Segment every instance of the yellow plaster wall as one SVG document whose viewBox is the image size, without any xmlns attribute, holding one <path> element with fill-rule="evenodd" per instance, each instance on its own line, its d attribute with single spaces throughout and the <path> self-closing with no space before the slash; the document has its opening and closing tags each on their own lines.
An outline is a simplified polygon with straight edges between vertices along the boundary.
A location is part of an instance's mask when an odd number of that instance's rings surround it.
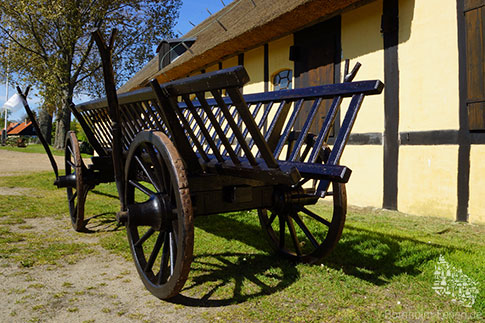
<svg viewBox="0 0 485 323">
<path fill-rule="evenodd" d="M 253 93 L 264 92 L 264 47 L 262 46 L 249 51 L 244 53 L 244 66 L 251 80 L 244 86 L 244 93 Z"/>
<path fill-rule="evenodd" d="M 237 56 L 233 56 L 233 57 L 227 59 L 222 62 L 223 68 L 227 68 L 235 66 L 239 65 L 238 64 L 238 58 Z"/>
<path fill-rule="evenodd" d="M 458 113 L 459 109 L 458 55 L 456 1 L 428 0 L 405 0 L 400 2 L 399 13 L 400 29 L 399 38 L 400 42 L 398 51 L 400 76 L 400 131 L 415 131 L 449 129 L 459 129 Z"/>
<path fill-rule="evenodd" d="M 384 71 L 383 42 L 380 31 L 382 8 L 382 1 L 378 0 L 342 15 L 341 33 L 342 55 L 341 74 L 343 78 L 345 59 L 350 59 L 350 69 L 354 66 L 359 61 L 362 65 L 354 81 L 375 79 L 384 80 Z M 341 164 L 350 167 L 353 172 L 347 185 L 348 199 L 349 204 L 364 206 L 382 207 L 383 193 L 383 147 L 378 145 L 360 146 L 356 145 L 347 145 L 341 160 Z M 353 129 L 351 133 L 384 132 L 384 98 L 382 94 L 377 96 L 369 96 L 365 98 Z M 344 118 L 349 99 L 345 99 L 342 105 L 341 121 Z"/>
<path fill-rule="evenodd" d="M 469 221 L 473 223 L 480 223 L 485 224 L 485 177 L 484 179 L 485 171 L 485 165 L 484 161 L 485 151 L 485 146 L 481 145 L 472 145 L 471 147 L 470 164 L 471 162 L 470 171 L 470 181 L 469 188 L 470 186 L 469 212 Z"/>
<path fill-rule="evenodd" d="M 456 216 L 457 198 L 458 145 L 441 145 L 439 146 L 401 146 L 399 153 L 398 190 L 398 209 L 403 212 L 412 214 L 443 217 L 455 220 Z"/>
<path fill-rule="evenodd" d="M 215 71 L 219 70 L 219 66 L 217 62 L 216 64 L 210 66 L 206 68 L 206 73 Z"/>
<path fill-rule="evenodd" d="M 342 69 L 341 76 L 344 72 L 344 59 L 350 59 L 350 67 L 352 68 L 357 61 L 363 64 L 354 80 L 365 80 L 378 79 L 384 82 L 384 69 L 383 40 L 380 32 L 382 9 L 382 1 L 379 0 L 342 15 L 342 30 L 341 34 L 342 52 Z M 370 96 L 365 98 L 352 132 L 355 133 L 378 132 L 383 132 L 384 128 L 384 94 L 377 96 Z M 347 107 L 349 100 L 345 100 L 341 107 Z M 342 121 L 345 113 L 341 113 L 341 119 Z"/>
<path fill-rule="evenodd" d="M 341 160 L 341 164 L 349 167 L 352 171 L 350 179 L 346 185 L 347 191 L 348 203 L 353 205 L 364 206 L 382 207 L 383 193 L 383 167 L 382 146 L 374 145 L 361 146 L 359 145 L 347 145 L 345 149 Z"/>
</svg>

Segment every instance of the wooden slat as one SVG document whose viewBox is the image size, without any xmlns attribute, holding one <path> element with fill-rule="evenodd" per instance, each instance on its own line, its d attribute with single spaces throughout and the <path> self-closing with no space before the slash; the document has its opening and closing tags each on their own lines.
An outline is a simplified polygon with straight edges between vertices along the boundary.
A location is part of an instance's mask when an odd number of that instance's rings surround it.
<svg viewBox="0 0 485 323">
<path fill-rule="evenodd" d="M 256 117 L 260 109 L 263 104 L 262 103 L 258 103 L 255 108 L 252 114 L 253 118 L 257 118 Z M 249 131 L 250 130 L 246 127 L 243 132 L 243 136 L 246 140 Z M 254 145 L 254 141 L 255 140 L 251 139 L 249 145 L 250 148 L 252 149 Z M 238 155 L 241 149 L 241 146 L 238 144 L 236 148 L 236 152 Z M 258 128 L 261 129 L 262 129 L 262 122 L 261 122 L 258 124 Z M 269 109 L 268 109 L 263 113 L 269 113 Z"/>
<path fill-rule="evenodd" d="M 208 117 L 212 124 L 219 138 L 217 139 L 221 140 L 228 154 L 231 159 L 235 164 L 239 164 L 240 162 L 239 158 L 235 153 L 229 141 L 225 136 L 223 131 L 211 110 L 211 108 L 207 103 L 203 92 L 197 92 L 196 95 L 201 105 Z"/>
<path fill-rule="evenodd" d="M 349 137 L 356 118 L 358 112 L 362 104 L 364 98 L 364 94 L 354 95 L 350 103 L 344 119 L 341 126 L 340 130 L 337 136 L 330 155 L 327 164 L 334 165 L 338 164 L 341 156 Z"/>
<path fill-rule="evenodd" d="M 239 115 L 243 120 L 251 135 L 255 143 L 259 150 L 259 152 L 266 163 L 267 166 L 271 168 L 277 168 L 278 165 L 275 159 L 259 129 L 254 120 L 240 91 L 236 88 L 228 88 L 227 91 L 238 111 Z"/>
<path fill-rule="evenodd" d="M 109 128 L 107 128 L 105 124 L 103 123 L 99 117 L 99 113 L 105 110 L 97 110 L 95 111 L 90 111 L 91 115 L 91 117 L 96 128 L 99 129 L 102 136 L 102 142 L 108 147 L 112 148 L 111 145 L 112 138 L 111 135 Z"/>
<path fill-rule="evenodd" d="M 88 125 L 83 115 L 78 111 L 76 107 L 72 105 L 70 110 L 74 113 L 73 114 L 80 124 L 85 133 L 88 140 L 91 145 L 95 151 L 96 151 L 99 156 L 103 156 L 107 155 L 107 152 L 102 147 L 99 143 L 99 142 L 96 138 L 92 127 Z"/>
<path fill-rule="evenodd" d="M 224 162 L 224 160 L 221 155 L 217 147 L 211 137 L 205 125 L 205 123 L 197 112 L 197 110 L 192 104 L 188 95 L 182 95 L 183 100 L 185 101 L 188 107 L 191 111 L 198 125 L 200 130 L 203 135 L 207 140 L 208 145 L 212 150 L 214 155 L 219 162 Z"/>
<path fill-rule="evenodd" d="M 158 104 L 162 118 L 169 131 L 172 140 L 181 156 L 184 160 L 187 166 L 187 171 L 191 174 L 202 172 L 202 169 L 199 163 L 198 158 L 192 148 L 187 138 L 183 129 L 180 124 L 175 112 L 175 109 L 179 109 L 177 102 L 173 97 L 167 96 L 167 92 L 162 89 L 156 80 L 152 80 L 150 83 L 157 97 Z"/>
<path fill-rule="evenodd" d="M 193 143 L 196 147 L 200 155 L 204 160 L 206 163 L 210 160 L 206 153 L 205 152 L 201 144 L 192 129 L 183 112 L 183 110 L 179 109 L 175 109 L 176 112 L 183 125 L 184 129 L 189 136 L 192 140 Z"/>
<path fill-rule="evenodd" d="M 133 127 L 132 120 L 129 119 L 126 114 L 126 107 L 121 105 L 120 106 L 120 118 L 122 121 L 123 128 L 126 128 L 129 134 L 131 142 L 134 139 L 137 133 L 137 131 L 135 131 Z"/>
<path fill-rule="evenodd" d="M 144 101 L 143 100 L 142 105 L 144 109 L 147 113 L 151 121 L 155 124 L 155 128 L 161 131 L 163 131 L 164 125 L 163 126 L 159 119 L 155 114 L 151 105 L 149 101 Z"/>
<path fill-rule="evenodd" d="M 83 111 L 82 113 L 85 121 L 93 131 L 93 135 L 94 135 L 97 141 L 104 151 L 108 154 L 108 152 L 105 148 L 107 147 L 103 147 L 103 143 L 102 138 L 100 134 L 98 129 L 94 126 L 94 123 L 90 115 L 90 111 Z"/>
<path fill-rule="evenodd" d="M 324 143 L 327 142 L 329 134 L 336 117 L 342 101 L 342 97 L 336 97 L 333 101 L 331 106 L 325 118 L 322 128 L 321 128 L 315 143 L 311 154 L 309 158 L 309 162 L 314 163 L 317 159 L 321 149 Z"/>
<path fill-rule="evenodd" d="M 301 99 L 299 101 L 295 103 L 294 109 L 286 125 L 285 129 L 283 133 L 279 138 L 278 144 L 277 145 L 274 151 L 274 156 L 278 159 L 285 144 L 298 116 L 301 111 L 302 106 L 305 100 Z"/>
<path fill-rule="evenodd" d="M 246 157 L 253 166 L 258 165 L 258 164 L 253 155 L 250 148 L 246 142 L 244 137 L 232 116 L 228 108 L 222 99 L 220 91 L 212 91 L 212 93 L 223 113 L 225 118 L 230 126 L 234 134 L 237 139 L 239 144 L 245 152 Z M 221 135 L 226 138 L 224 131 Z M 231 145 L 231 143 L 228 144 Z"/>
<path fill-rule="evenodd" d="M 266 134 L 265 139 L 268 143 L 268 145 L 273 153 L 277 146 L 279 138 L 289 111 L 292 103 L 291 101 L 283 100 L 277 110 L 270 125 Z"/>
<path fill-rule="evenodd" d="M 314 121 L 317 114 L 317 112 L 322 102 L 320 98 L 315 100 L 307 116 L 303 126 L 301 130 L 301 132 L 295 144 L 295 146 L 289 157 L 290 160 L 295 161 L 300 153 L 301 148 L 303 145 L 309 131 Z"/>
</svg>

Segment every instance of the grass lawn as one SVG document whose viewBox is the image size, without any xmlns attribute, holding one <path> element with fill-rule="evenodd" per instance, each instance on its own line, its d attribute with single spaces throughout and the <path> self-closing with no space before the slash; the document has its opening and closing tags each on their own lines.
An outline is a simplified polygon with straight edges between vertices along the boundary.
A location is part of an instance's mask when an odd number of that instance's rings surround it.
<svg viewBox="0 0 485 323">
<path fill-rule="evenodd" d="M 28 144 L 27 147 L 20 148 L 20 147 L 5 145 L 7 146 L 0 146 L 0 150 L 1 149 L 12 151 L 15 151 L 33 153 L 44 153 L 45 155 L 45 150 L 41 144 Z M 51 150 L 53 154 L 53 155 L 60 156 L 64 156 L 64 150 L 58 150 L 54 149 L 51 145 Z"/>
<path fill-rule="evenodd" d="M 24 152 L 29 153 L 39 153 L 46 154 L 46 153 L 42 144 L 28 144 L 27 147 L 20 148 L 20 147 L 5 145 L 7 146 L 0 146 L 0 149 L 12 151 Z M 51 145 L 50 148 L 53 155 L 58 156 L 64 156 L 64 150 L 60 150 L 54 149 Z M 92 155 L 84 154 L 83 152 L 82 156 L 83 158 L 87 158 L 92 157 Z"/>
<path fill-rule="evenodd" d="M 200 217 L 195 220 L 195 250 L 190 275 L 180 295 L 171 301 L 183 306 L 218 307 L 220 311 L 205 311 L 204 318 L 211 321 L 218 319 L 237 321 L 292 321 L 296 322 L 355 321 L 482 321 L 485 310 L 485 226 L 452 222 L 441 218 L 420 217 L 380 210 L 350 208 L 342 237 L 336 249 L 320 266 L 293 263 L 273 255 L 262 234 L 255 211 Z M 26 218 L 41 217 L 67 217 L 67 204 L 64 191 L 53 187 L 51 172 L 32 175 L 0 177 L 0 187 L 18 187 L 33 188 L 31 196 L 0 196 L 0 257 L 9 258 L 26 267 L 67 260 L 75 262 L 77 257 L 89 257 L 90 247 L 72 243 L 57 244 L 38 235 L 18 234 L 14 228 L 23 224 Z M 99 186 L 87 196 L 87 215 L 104 215 L 97 219 L 110 222 L 120 203 L 109 195 L 117 195 L 114 183 Z M 124 228 L 113 231 L 96 233 L 100 246 L 131 261 Z M 445 278 L 449 293 L 438 294 L 435 289 L 435 271 L 442 267 L 452 275 Z M 328 207 L 323 203 L 316 206 L 317 213 Z M 475 296 L 473 304 L 470 300 L 469 296 Z"/>
</svg>

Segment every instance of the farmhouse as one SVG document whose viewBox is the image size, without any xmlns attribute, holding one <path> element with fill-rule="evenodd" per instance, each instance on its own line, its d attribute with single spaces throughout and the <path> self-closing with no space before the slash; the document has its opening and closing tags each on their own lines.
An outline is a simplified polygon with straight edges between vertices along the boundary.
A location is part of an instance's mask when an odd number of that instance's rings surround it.
<svg viewBox="0 0 485 323">
<path fill-rule="evenodd" d="M 243 88 L 244 93 L 260 92 L 338 82 L 342 79 L 345 59 L 363 64 L 355 80 L 380 79 L 386 84 L 384 95 L 367 98 L 358 117 L 342 161 L 354 171 L 347 187 L 349 204 L 393 209 L 413 214 L 439 216 L 460 221 L 485 222 L 485 162 L 485 75 L 484 52 L 485 0 L 288 0 L 236 0 L 178 39 L 165 40 L 159 45 L 159 54 L 119 90 L 124 92 L 145 86 L 152 77 L 163 82 L 242 64 L 252 80 Z M 325 107 L 321 107 L 320 116 L 325 116 Z"/>
<path fill-rule="evenodd" d="M 10 136 L 32 136 L 36 135 L 36 134 L 35 130 L 31 121 L 27 122 L 26 120 L 25 122 L 15 123 L 10 124 L 7 129 L 7 134 Z"/>
</svg>

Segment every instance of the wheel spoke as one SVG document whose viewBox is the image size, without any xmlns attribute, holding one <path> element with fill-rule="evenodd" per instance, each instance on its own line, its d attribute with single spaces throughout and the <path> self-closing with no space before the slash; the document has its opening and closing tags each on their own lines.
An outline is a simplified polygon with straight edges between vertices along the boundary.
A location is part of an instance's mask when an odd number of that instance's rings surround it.
<svg viewBox="0 0 485 323">
<path fill-rule="evenodd" d="M 310 178 L 306 178 L 304 179 L 295 185 L 298 187 L 301 187 L 310 180 L 312 179 Z"/>
<path fill-rule="evenodd" d="M 76 158 L 75 154 L 74 154 L 72 149 L 71 146 L 72 145 L 67 145 L 67 147 L 72 157 L 73 155 L 73 158 Z"/>
<path fill-rule="evenodd" d="M 153 166 L 155 171 L 155 173 L 162 186 L 163 184 L 163 190 L 161 186 L 161 192 L 167 193 L 167 180 L 165 174 L 164 175 L 163 164 L 159 159 L 159 157 L 151 145 L 146 145 L 146 147 L 152 161 Z"/>
<path fill-rule="evenodd" d="M 293 218 L 295 221 L 305 234 L 315 248 L 319 248 L 319 244 L 313 234 L 311 233 L 298 214 L 296 214 L 298 213 L 294 214 Z"/>
<path fill-rule="evenodd" d="M 175 256 L 176 258 L 175 249 L 175 244 L 173 240 L 173 236 L 172 232 L 169 232 L 169 244 L 170 262 L 170 275 L 173 275 L 175 262 Z"/>
<path fill-rule="evenodd" d="M 284 215 L 279 215 L 279 248 L 282 249 L 284 248 L 285 244 L 285 222 Z"/>
<path fill-rule="evenodd" d="M 152 269 L 154 263 L 158 255 L 163 243 L 165 234 L 167 234 L 164 232 L 160 232 L 158 236 L 152 251 L 150 255 L 150 257 L 144 269 L 145 272 L 147 272 Z"/>
<path fill-rule="evenodd" d="M 155 195 L 155 193 L 143 185 L 138 182 L 133 180 L 129 180 L 129 184 L 130 184 L 138 189 L 145 194 L 149 196 Z"/>
<path fill-rule="evenodd" d="M 138 247 L 142 245 L 148 238 L 152 236 L 155 231 L 154 229 L 150 227 L 148 231 L 134 244 L 134 247 Z"/>
<path fill-rule="evenodd" d="M 286 217 L 288 224 L 288 226 L 293 243 L 295 247 L 295 250 L 298 256 L 301 256 L 302 254 L 301 248 L 299 242 L 294 226 L 293 221 L 291 217 Z"/>
<path fill-rule="evenodd" d="M 300 212 L 301 211 L 318 221 L 325 225 L 329 227 L 331 226 L 331 223 L 325 219 L 321 217 L 309 210 L 303 207 L 300 208 Z"/>
<path fill-rule="evenodd" d="M 275 212 L 273 212 L 270 217 L 268 221 L 268 227 L 271 226 L 271 225 L 276 217 L 277 215 L 277 213 Z"/>
<path fill-rule="evenodd" d="M 76 167 L 74 163 L 70 160 L 67 160 L 67 163 L 73 168 L 75 168 Z"/>
<path fill-rule="evenodd" d="M 163 248 L 161 261 L 160 266 L 160 271 L 159 271 L 157 283 L 160 285 L 162 282 L 167 276 L 167 271 L 166 273 L 168 262 L 169 244 L 167 240 L 169 239 L 169 236 L 168 232 L 164 232 L 164 240 L 165 242 Z"/>
<path fill-rule="evenodd" d="M 172 232 L 173 238 L 175 242 L 175 248 L 179 247 L 178 246 L 178 223 L 177 219 L 176 219 L 172 221 Z"/>
<path fill-rule="evenodd" d="M 77 192 L 78 191 L 74 192 L 74 194 L 69 198 L 69 202 L 72 202 L 77 196 Z"/>
<path fill-rule="evenodd" d="M 159 186 L 159 183 L 154 179 L 154 175 L 150 169 L 143 163 L 139 157 L 140 156 L 134 156 L 136 160 L 150 181 L 152 185 L 156 188 L 158 192 L 161 192 L 161 190 Z"/>
</svg>

